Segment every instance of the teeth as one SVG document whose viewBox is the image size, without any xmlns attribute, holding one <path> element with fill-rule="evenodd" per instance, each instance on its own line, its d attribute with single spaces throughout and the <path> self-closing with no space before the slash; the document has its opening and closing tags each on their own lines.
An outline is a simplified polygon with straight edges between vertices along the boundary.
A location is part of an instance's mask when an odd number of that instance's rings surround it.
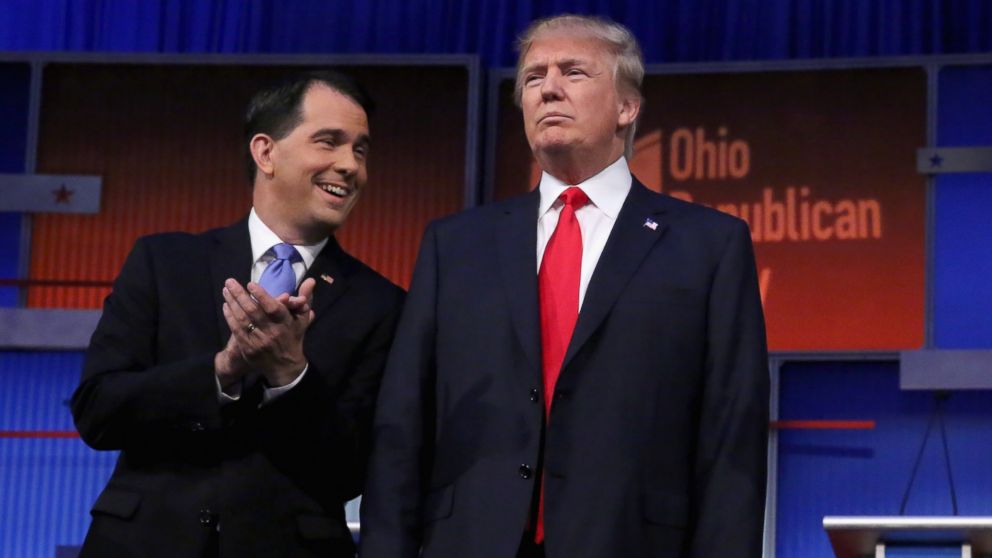
<svg viewBox="0 0 992 558">
<path fill-rule="evenodd" d="M 319 187 L 325 191 L 338 196 L 344 197 L 349 194 L 349 190 L 346 188 L 340 186 L 323 184 Z"/>
</svg>

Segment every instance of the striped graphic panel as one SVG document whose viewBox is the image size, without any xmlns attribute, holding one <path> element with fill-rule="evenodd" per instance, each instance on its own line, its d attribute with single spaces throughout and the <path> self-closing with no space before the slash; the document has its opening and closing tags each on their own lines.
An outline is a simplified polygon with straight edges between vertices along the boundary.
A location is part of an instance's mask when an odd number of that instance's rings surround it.
<svg viewBox="0 0 992 558">
<path fill-rule="evenodd" d="M 992 205 L 992 173 L 951 173 L 936 175 L 935 197 L 934 318 L 934 342 L 941 349 L 992 349 L 992 283 L 988 280 L 992 273 L 992 226 L 988 213 Z M 992 89 L 992 65 L 968 67 L 945 67 L 940 70 L 939 79 L 937 142 L 939 146 L 992 146 L 992 106 L 988 102 Z"/>
<path fill-rule="evenodd" d="M 251 66 L 214 66 L 51 64 L 45 70 L 38 161 L 39 172 L 101 175 L 104 179 L 101 212 L 96 215 L 41 215 L 34 220 L 30 278 L 111 281 L 137 236 L 165 230 L 201 231 L 233 222 L 248 213 L 252 194 L 245 178 L 241 135 L 243 110 L 251 93 L 286 72 L 286 68 Z M 463 202 L 468 72 L 464 67 L 379 67 L 344 68 L 365 83 L 379 106 L 370 123 L 373 140 L 369 183 L 353 216 L 338 235 L 346 248 L 400 285 L 407 285 L 421 234 L 428 220 L 458 210 Z M 98 308 L 110 288 L 36 286 L 29 290 L 30 307 Z"/>
<path fill-rule="evenodd" d="M 0 122 L 4 122 L 4 133 L 0 135 L 0 173 L 24 173 L 27 130 L 30 69 L 27 63 L 0 63 Z M 22 219 L 21 214 L 0 212 L 0 278 L 7 279 L 17 278 L 18 273 L 18 256 L 20 247 Z M 0 307 L 11 307 L 18 305 L 18 290 L 14 287 L 0 287 Z"/>
<path fill-rule="evenodd" d="M 900 390 L 898 362 L 797 362 L 785 364 L 780 371 L 780 415 L 782 420 L 873 420 L 875 429 L 785 430 L 778 433 L 778 473 L 776 523 L 776 558 L 832 558 L 834 554 L 821 522 L 824 515 L 897 515 L 935 403 L 932 392 Z M 959 511 L 963 516 L 984 516 L 992 513 L 992 477 L 988 473 L 992 458 L 992 431 L 988 426 L 992 417 L 992 393 L 985 391 L 957 391 L 944 403 L 944 422 Z M 952 503 L 938 427 L 934 426 L 920 460 L 920 466 L 906 505 L 906 515 L 952 515 Z"/>
<path fill-rule="evenodd" d="M 0 352 L 0 456 L 0 547 L 0 557 L 35 558 L 56 556 L 56 546 L 81 544 L 89 524 L 89 508 L 109 477 L 116 459 L 116 452 L 98 452 L 90 449 L 75 437 L 67 402 L 78 382 L 82 358 L 80 352 Z"/>
</svg>

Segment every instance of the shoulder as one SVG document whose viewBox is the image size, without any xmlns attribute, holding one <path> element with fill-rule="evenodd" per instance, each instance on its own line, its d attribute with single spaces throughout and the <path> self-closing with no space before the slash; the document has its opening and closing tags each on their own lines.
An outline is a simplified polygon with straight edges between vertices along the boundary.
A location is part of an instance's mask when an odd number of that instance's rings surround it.
<svg viewBox="0 0 992 558">
<path fill-rule="evenodd" d="M 349 270 L 351 284 L 359 290 L 387 306 L 393 306 L 401 304 L 405 296 L 405 290 L 400 287 L 365 263 L 348 253 L 342 250 L 342 255 L 345 265 Z"/>
<path fill-rule="evenodd" d="M 523 211 L 532 211 L 536 226 L 538 202 L 537 194 L 532 192 L 527 194 L 521 195 L 475 207 L 469 208 L 447 216 L 436 219 L 429 224 L 427 230 L 440 235 L 471 235 L 482 231 L 486 231 L 491 227 L 498 224 L 508 215 Z"/>
<path fill-rule="evenodd" d="M 675 198 L 665 194 L 657 193 L 646 189 L 646 194 L 652 201 L 666 216 L 671 224 L 690 229 L 707 236 L 713 235 L 724 238 L 728 235 L 737 234 L 748 231 L 748 227 L 745 221 L 735 216 L 717 210 L 708 206 Z"/>
<path fill-rule="evenodd" d="M 181 232 L 164 232 L 141 236 L 136 240 L 131 253 L 135 256 L 141 256 L 155 261 L 163 259 L 167 260 L 181 258 L 194 257 L 205 251 L 210 244 L 206 233 L 196 234 Z"/>
<path fill-rule="evenodd" d="M 183 232 L 179 231 L 155 233 L 139 237 L 135 242 L 128 259 L 159 267 L 172 265 L 178 261 L 194 261 L 204 265 L 215 252 L 214 247 L 219 243 L 227 242 L 235 246 L 242 242 L 248 243 L 247 228 L 236 224 L 226 227 L 218 228 L 199 233 Z"/>
</svg>

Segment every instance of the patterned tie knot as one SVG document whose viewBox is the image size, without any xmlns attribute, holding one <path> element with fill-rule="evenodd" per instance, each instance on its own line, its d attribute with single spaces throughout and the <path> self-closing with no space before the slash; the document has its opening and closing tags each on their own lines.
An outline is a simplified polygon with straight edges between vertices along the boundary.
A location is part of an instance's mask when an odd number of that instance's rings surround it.
<svg viewBox="0 0 992 558">
<path fill-rule="evenodd" d="M 566 189 L 559 197 L 563 202 L 574 210 L 576 210 L 586 205 L 590 201 L 588 196 L 581 188 L 572 186 Z"/>
<path fill-rule="evenodd" d="M 271 250 L 277 260 L 288 260 L 291 262 L 298 262 L 302 260 L 302 258 L 297 250 L 292 245 L 285 243 L 280 243 L 273 246 Z"/>
</svg>

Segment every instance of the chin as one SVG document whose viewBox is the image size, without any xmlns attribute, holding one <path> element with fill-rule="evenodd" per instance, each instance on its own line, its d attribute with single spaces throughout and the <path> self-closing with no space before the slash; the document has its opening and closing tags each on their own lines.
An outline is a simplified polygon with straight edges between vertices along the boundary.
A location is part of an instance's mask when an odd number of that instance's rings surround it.
<svg viewBox="0 0 992 558">
<path fill-rule="evenodd" d="M 558 155 L 570 152 L 575 146 L 575 142 L 563 141 L 551 141 L 543 142 L 535 146 L 534 151 L 549 155 Z"/>
</svg>

